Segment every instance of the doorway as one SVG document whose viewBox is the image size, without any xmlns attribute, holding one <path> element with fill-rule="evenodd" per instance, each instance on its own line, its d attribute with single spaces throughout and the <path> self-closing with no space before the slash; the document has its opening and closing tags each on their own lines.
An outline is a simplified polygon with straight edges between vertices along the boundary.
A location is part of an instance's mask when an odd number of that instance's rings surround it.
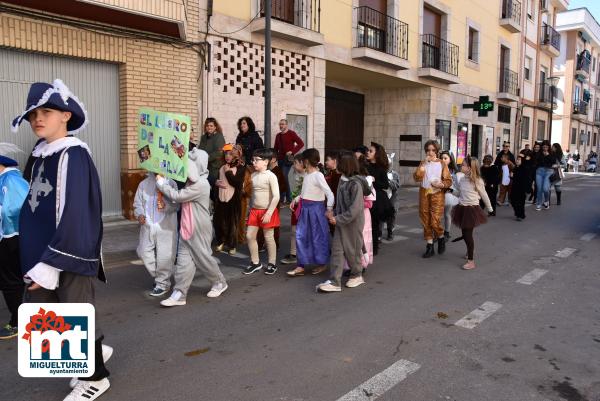
<svg viewBox="0 0 600 401">
<path fill-rule="evenodd" d="M 482 132 L 482 126 L 473 124 L 471 128 L 471 143 L 470 154 L 471 156 L 479 159 L 480 157 L 481 142 Z"/>
<path fill-rule="evenodd" d="M 344 149 L 349 150 L 363 144 L 364 126 L 364 95 L 331 87 L 326 87 L 325 118 L 325 150 L 340 150 Z"/>
</svg>

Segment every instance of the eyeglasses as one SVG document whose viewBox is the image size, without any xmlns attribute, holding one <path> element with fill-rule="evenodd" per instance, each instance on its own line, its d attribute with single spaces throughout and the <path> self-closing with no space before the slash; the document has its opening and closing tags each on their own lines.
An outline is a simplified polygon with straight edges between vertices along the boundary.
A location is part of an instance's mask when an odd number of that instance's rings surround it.
<svg viewBox="0 0 600 401">
<path fill-rule="evenodd" d="M 256 157 L 252 159 L 252 163 L 258 163 L 256 162 L 267 160 L 265 159 Z"/>
</svg>

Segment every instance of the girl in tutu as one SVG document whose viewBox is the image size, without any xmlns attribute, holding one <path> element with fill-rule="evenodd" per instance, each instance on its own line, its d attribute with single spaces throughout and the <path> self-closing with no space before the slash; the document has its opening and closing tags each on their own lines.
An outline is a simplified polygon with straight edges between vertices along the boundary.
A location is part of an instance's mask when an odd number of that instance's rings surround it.
<svg viewBox="0 0 600 401">
<path fill-rule="evenodd" d="M 493 212 L 490 200 L 485 190 L 485 186 L 483 180 L 480 176 L 479 164 L 477 159 L 467 156 L 464 160 L 461 166 L 461 171 L 465 176 L 458 181 L 459 199 L 459 203 L 452 209 L 452 223 L 462 229 L 462 235 L 467 247 L 467 262 L 462 268 L 466 270 L 470 270 L 475 268 L 474 258 L 473 260 L 474 247 L 473 230 L 479 225 L 487 222 L 487 218 L 479 205 L 480 199 L 484 201 L 485 206 L 489 213 Z"/>
</svg>

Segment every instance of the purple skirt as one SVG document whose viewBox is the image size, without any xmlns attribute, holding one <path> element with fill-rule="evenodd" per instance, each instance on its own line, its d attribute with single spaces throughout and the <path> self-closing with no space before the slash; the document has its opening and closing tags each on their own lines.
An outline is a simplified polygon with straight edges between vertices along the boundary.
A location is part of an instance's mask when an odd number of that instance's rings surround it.
<svg viewBox="0 0 600 401">
<path fill-rule="evenodd" d="M 311 265 L 324 265 L 329 263 L 330 257 L 330 234 L 328 221 L 325 215 L 326 209 L 324 202 L 318 201 L 311 201 L 302 199 L 301 210 L 296 229 L 296 241 L 298 266 Z"/>
<path fill-rule="evenodd" d="M 456 226 L 462 229 L 469 229 L 474 228 L 478 226 L 487 222 L 487 217 L 484 212 L 479 205 L 475 206 L 466 206 L 458 204 L 452 210 L 452 223 Z"/>
</svg>

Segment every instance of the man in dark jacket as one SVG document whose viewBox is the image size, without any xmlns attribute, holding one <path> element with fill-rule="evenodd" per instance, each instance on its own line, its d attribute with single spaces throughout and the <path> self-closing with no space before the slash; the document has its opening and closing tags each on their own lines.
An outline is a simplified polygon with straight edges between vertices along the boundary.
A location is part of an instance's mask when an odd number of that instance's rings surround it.
<svg viewBox="0 0 600 401">
<path fill-rule="evenodd" d="M 509 160 L 514 164 L 515 164 L 515 158 L 511 151 L 510 150 L 510 142 L 505 141 L 504 143 L 503 141 L 503 149 L 498 153 L 496 158 L 494 162 L 494 164 L 498 166 L 502 166 L 503 162 L 502 161 L 502 157 L 504 154 L 508 155 Z"/>
</svg>

